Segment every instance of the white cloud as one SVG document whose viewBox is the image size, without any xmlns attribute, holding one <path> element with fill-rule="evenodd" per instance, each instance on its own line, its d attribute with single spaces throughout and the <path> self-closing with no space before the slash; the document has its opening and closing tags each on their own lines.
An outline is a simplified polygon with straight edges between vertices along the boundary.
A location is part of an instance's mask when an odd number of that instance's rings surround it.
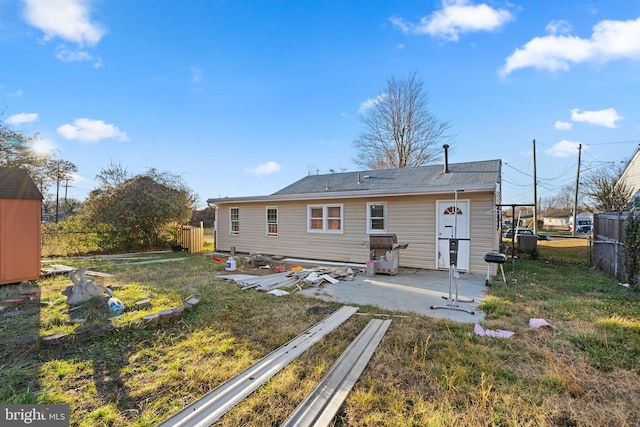
<svg viewBox="0 0 640 427">
<path fill-rule="evenodd" d="M 11 116 L 7 118 L 6 123 L 13 125 L 19 125 L 25 123 L 30 123 L 38 120 L 39 117 L 37 113 L 20 113 Z"/>
<path fill-rule="evenodd" d="M 571 24 L 567 21 L 563 20 L 557 20 L 549 22 L 545 28 L 546 32 L 550 34 L 565 34 L 570 33 L 572 28 Z"/>
<path fill-rule="evenodd" d="M 560 121 L 559 120 L 555 122 L 554 127 L 555 129 L 560 130 L 569 130 L 572 128 L 573 124 L 569 122 L 566 122 Z"/>
<path fill-rule="evenodd" d="M 640 59 L 640 18 L 634 20 L 622 21 L 604 20 L 594 26 L 591 38 L 587 39 L 569 35 L 556 35 L 555 33 L 545 36 L 534 38 L 518 49 L 507 58 L 505 65 L 498 71 L 502 75 L 507 75 L 517 69 L 529 67 L 551 71 L 563 70 L 568 71 L 571 65 L 588 62 L 599 63 L 604 63 L 620 59 Z M 557 25 L 547 26 L 547 30 L 556 31 Z"/>
<path fill-rule="evenodd" d="M 594 111 L 586 111 L 582 112 L 577 108 L 571 110 L 571 119 L 576 122 L 585 122 L 592 125 L 603 126 L 609 128 L 616 128 L 617 126 L 616 122 L 624 118 L 613 108 L 609 108 L 604 110 Z"/>
<path fill-rule="evenodd" d="M 278 172 L 281 170 L 281 166 L 277 163 L 273 161 L 269 161 L 269 162 L 258 165 L 255 169 L 248 169 L 247 172 L 260 176 L 261 175 L 266 175 Z"/>
<path fill-rule="evenodd" d="M 428 16 L 422 17 L 418 24 L 408 23 L 397 17 L 390 18 L 391 23 L 403 32 L 417 34 L 425 34 L 446 39 L 450 41 L 457 41 L 462 33 L 477 31 L 493 31 L 498 29 L 509 21 L 513 19 L 513 15 L 506 9 L 494 9 L 485 3 L 474 5 L 470 0 L 443 0 L 441 9 Z"/>
<path fill-rule="evenodd" d="M 57 132 L 66 139 L 73 140 L 77 140 L 83 142 L 96 142 L 100 140 L 114 138 L 120 141 L 128 141 L 129 139 L 125 133 L 121 131 L 115 126 L 111 124 L 107 124 L 101 120 L 93 120 L 86 118 L 75 119 L 74 124 L 66 124 L 58 127 Z"/>
<path fill-rule="evenodd" d="M 90 0 L 23 0 L 25 7 L 25 17 L 28 23 L 44 32 L 44 40 L 49 41 L 57 37 L 82 46 L 86 45 L 93 46 L 97 44 L 106 32 L 98 23 L 91 22 L 90 13 Z"/>
<path fill-rule="evenodd" d="M 565 140 L 562 140 L 555 144 L 550 148 L 544 151 L 554 157 L 563 158 L 569 157 L 573 155 L 577 155 L 578 151 L 578 146 L 582 143 Z M 589 147 L 583 146 L 583 149 L 587 149 Z"/>
<path fill-rule="evenodd" d="M 86 61 L 94 61 L 94 68 L 99 68 L 102 66 L 102 62 L 100 58 L 96 58 L 91 54 L 87 51 L 78 49 L 79 50 L 70 49 L 65 46 L 61 45 L 56 48 L 56 58 L 66 63 Z"/>
<path fill-rule="evenodd" d="M 363 113 L 370 109 L 371 108 L 385 100 L 387 96 L 386 92 L 385 94 L 378 95 L 377 97 L 369 99 L 363 102 L 360 106 L 358 111 L 359 113 Z"/>
</svg>

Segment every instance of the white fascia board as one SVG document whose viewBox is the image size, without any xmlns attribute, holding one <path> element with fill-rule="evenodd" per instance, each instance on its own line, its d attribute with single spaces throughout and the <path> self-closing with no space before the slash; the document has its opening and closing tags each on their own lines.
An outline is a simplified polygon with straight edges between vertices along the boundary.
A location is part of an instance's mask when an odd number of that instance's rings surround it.
<svg viewBox="0 0 640 427">
<path fill-rule="evenodd" d="M 424 187 L 412 189 L 404 189 L 396 191 L 382 190 L 352 191 L 330 192 L 283 195 L 276 195 L 247 197 L 208 199 L 207 202 L 209 206 L 215 206 L 232 203 L 236 204 L 241 203 L 290 201 L 301 200 L 349 199 L 379 197 L 388 197 L 426 195 L 455 194 L 456 191 L 470 193 L 492 191 L 497 191 L 499 187 L 497 183 L 485 184 L 457 186 L 437 187 L 425 189 Z"/>
</svg>

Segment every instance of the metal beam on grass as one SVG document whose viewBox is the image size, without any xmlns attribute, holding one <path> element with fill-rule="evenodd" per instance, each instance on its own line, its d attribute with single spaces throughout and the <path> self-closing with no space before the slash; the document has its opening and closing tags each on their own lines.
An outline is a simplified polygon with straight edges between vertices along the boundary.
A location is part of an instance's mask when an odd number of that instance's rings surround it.
<svg viewBox="0 0 640 427">
<path fill-rule="evenodd" d="M 195 402 L 187 406 L 177 413 L 161 423 L 156 427 L 203 427 L 210 426 L 234 406 L 241 401 L 286 366 L 294 359 L 340 325 L 359 309 L 357 307 L 343 306 L 331 315 L 303 333 L 271 353 L 256 363 L 229 380 L 217 387 Z"/>
<path fill-rule="evenodd" d="M 336 361 L 321 381 L 294 411 L 281 427 L 329 426 L 346 397 L 357 381 L 383 337 L 392 320 L 372 319 L 354 340 L 350 344 Z"/>
</svg>

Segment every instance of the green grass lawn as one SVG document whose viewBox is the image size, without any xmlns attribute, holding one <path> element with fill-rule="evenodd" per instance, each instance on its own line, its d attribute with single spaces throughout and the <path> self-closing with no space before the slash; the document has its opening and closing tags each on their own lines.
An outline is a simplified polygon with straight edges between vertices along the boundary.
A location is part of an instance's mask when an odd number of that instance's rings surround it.
<svg viewBox="0 0 640 427">
<path fill-rule="evenodd" d="M 640 425 L 640 298 L 637 290 L 625 288 L 588 265 L 588 248 L 576 241 L 563 247 L 554 242 L 540 242 L 537 259 L 517 259 L 513 278 L 508 265 L 509 285 L 494 281 L 482 306 L 487 315 L 482 327 L 516 332 L 510 340 L 475 336 L 472 325 L 414 315 L 393 318 L 386 335 L 334 421 L 334 425 L 367 426 L 565 426 Z M 62 262 L 115 274 L 108 283 L 117 287 L 116 295 L 131 309 L 139 298 L 152 300 L 151 312 L 175 305 L 192 293 L 190 285 L 196 288 L 202 302 L 173 321 L 152 330 L 126 326 L 148 311 L 127 314 L 117 331 L 91 340 L 69 340 L 63 345 L 41 346 L 30 338 L 106 324 L 113 315 L 97 301 L 71 313 L 59 291 L 72 283 L 65 276 L 36 283 L 40 299 L 25 304 L 23 316 L 0 318 L 0 403 L 69 403 L 73 426 L 153 426 L 323 319 L 324 315 L 306 314 L 309 306 L 339 307 L 294 294 L 282 298 L 254 291 L 241 291 L 238 285 L 213 277 L 225 267 L 201 255 L 169 254 L 148 257 L 189 257 L 186 261 L 146 264 L 128 264 L 112 260 L 79 260 Z M 361 307 L 359 313 L 340 326 L 221 418 L 217 426 L 277 426 L 287 418 L 374 314 L 388 313 L 374 307 Z M 557 328 L 530 329 L 529 318 L 543 318 Z M 0 288 L 3 296 L 23 290 L 13 285 Z"/>
</svg>

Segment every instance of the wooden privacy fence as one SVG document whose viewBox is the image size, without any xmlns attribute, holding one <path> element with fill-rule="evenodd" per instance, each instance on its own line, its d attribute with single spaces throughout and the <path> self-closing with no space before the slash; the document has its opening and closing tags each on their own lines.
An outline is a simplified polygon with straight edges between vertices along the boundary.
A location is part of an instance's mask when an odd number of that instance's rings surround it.
<svg viewBox="0 0 640 427">
<path fill-rule="evenodd" d="M 177 228 L 178 235 L 177 237 L 179 245 L 187 249 L 191 253 L 198 253 L 203 252 L 204 242 L 204 231 L 203 222 L 200 222 L 200 226 L 196 227 L 185 225 L 178 225 Z"/>
<path fill-rule="evenodd" d="M 594 214 L 592 256 L 592 263 L 599 269 L 622 281 L 628 281 L 628 276 L 626 265 L 626 256 L 624 244 L 624 231 L 628 213 L 626 212 L 614 212 L 612 213 L 598 213 Z"/>
</svg>

